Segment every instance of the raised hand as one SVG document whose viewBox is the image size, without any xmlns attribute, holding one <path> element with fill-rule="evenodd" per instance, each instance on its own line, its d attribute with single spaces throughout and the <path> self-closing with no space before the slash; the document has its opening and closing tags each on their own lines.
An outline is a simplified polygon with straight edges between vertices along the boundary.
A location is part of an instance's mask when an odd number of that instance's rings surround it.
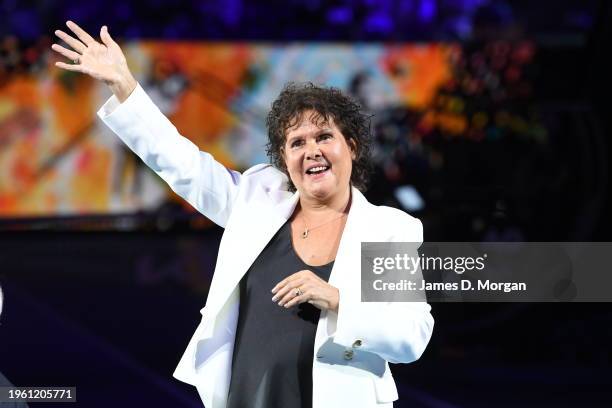
<svg viewBox="0 0 612 408">
<path fill-rule="evenodd" d="M 60 30 L 56 30 L 55 34 L 67 44 L 71 49 L 66 48 L 58 44 L 52 44 L 52 49 L 72 61 L 73 65 L 62 62 L 56 62 L 56 66 L 66 70 L 84 73 L 107 84 L 120 102 L 124 101 L 136 87 L 137 84 L 127 65 L 126 59 L 120 47 L 111 37 L 106 26 L 101 27 L 100 36 L 102 43 L 98 42 L 72 21 L 67 21 L 66 25 L 77 38 L 70 35 Z"/>
</svg>

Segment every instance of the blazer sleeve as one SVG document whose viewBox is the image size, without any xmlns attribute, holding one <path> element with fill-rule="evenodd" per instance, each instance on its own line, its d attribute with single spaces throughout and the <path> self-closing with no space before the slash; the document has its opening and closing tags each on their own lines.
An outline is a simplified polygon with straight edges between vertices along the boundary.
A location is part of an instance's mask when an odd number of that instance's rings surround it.
<svg viewBox="0 0 612 408">
<path fill-rule="evenodd" d="M 336 330 L 333 336 L 333 342 L 356 351 L 365 351 L 374 353 L 391 363 L 408 363 L 418 360 L 423 353 L 432 335 L 434 320 L 430 312 L 431 306 L 426 302 L 351 302 L 344 299 L 341 292 L 337 320 Z M 397 242 L 415 242 L 422 243 L 423 231 L 422 223 L 417 218 L 411 218 L 411 225 L 403 230 L 398 237 Z M 422 274 L 419 268 L 417 273 Z"/>
<path fill-rule="evenodd" d="M 130 96 L 122 103 L 113 95 L 100 109 L 97 113 L 101 120 L 137 155 L 179 195 L 200 212 L 217 224 L 224 227 L 231 212 L 233 202 L 237 195 L 238 187 L 242 176 L 239 172 L 228 169 L 215 160 L 209 153 L 203 152 L 192 142 L 179 134 L 176 128 L 157 107 L 145 92 L 139 83 Z"/>
</svg>

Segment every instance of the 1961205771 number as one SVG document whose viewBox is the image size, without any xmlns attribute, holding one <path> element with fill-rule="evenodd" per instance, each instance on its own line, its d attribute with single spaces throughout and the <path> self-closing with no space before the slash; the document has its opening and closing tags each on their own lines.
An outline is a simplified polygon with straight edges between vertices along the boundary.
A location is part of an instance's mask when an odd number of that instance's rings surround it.
<svg viewBox="0 0 612 408">
<path fill-rule="evenodd" d="M 22 401 L 29 402 L 44 401 L 49 402 L 53 401 L 70 402 L 76 402 L 76 387 L 0 387 L 0 402 L 11 402 Z"/>
</svg>

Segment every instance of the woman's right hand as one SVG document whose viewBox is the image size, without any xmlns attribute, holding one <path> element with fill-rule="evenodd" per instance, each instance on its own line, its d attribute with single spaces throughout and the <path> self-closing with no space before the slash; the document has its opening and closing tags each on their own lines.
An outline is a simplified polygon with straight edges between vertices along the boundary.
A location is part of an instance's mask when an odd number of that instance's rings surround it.
<svg viewBox="0 0 612 408">
<path fill-rule="evenodd" d="M 75 63 L 69 64 L 62 62 L 56 62 L 56 66 L 66 70 L 84 73 L 107 84 L 121 103 L 129 96 L 136 87 L 137 83 L 127 65 L 126 59 L 119 45 L 111 38 L 106 26 L 102 27 L 100 33 L 102 44 L 98 42 L 76 24 L 67 20 L 66 25 L 78 38 L 78 39 L 60 30 L 56 30 L 55 34 L 65 42 L 71 49 L 66 48 L 58 44 L 53 44 L 51 48 Z"/>
</svg>

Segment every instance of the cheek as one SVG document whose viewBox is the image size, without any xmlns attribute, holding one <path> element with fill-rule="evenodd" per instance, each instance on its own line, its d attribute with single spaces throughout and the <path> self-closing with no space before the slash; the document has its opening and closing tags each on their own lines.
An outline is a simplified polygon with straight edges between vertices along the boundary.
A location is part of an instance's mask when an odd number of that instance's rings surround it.
<svg viewBox="0 0 612 408">
<path fill-rule="evenodd" d="M 299 176 L 301 173 L 301 169 L 300 162 L 294 158 L 290 156 L 289 156 L 285 158 L 285 165 L 288 173 L 293 177 Z"/>
<path fill-rule="evenodd" d="M 286 162 L 287 169 L 291 172 L 295 172 L 296 171 L 297 161 L 295 160 L 296 159 L 288 158 Z"/>
<path fill-rule="evenodd" d="M 353 163 L 352 156 L 351 158 L 350 150 L 349 152 L 345 152 L 342 162 L 343 174 L 342 173 L 343 179 L 350 180 L 352 171 Z"/>
<path fill-rule="evenodd" d="M 338 146 L 334 151 L 334 155 L 337 163 L 341 165 L 344 170 L 351 170 L 352 161 L 351 152 L 344 146 Z"/>
</svg>

